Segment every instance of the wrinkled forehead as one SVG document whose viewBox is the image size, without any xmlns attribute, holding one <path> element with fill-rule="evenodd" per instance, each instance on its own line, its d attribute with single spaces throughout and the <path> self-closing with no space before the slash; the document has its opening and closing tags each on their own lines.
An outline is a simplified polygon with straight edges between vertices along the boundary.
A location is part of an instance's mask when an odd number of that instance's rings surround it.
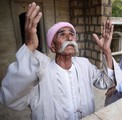
<svg viewBox="0 0 122 120">
<path fill-rule="evenodd" d="M 75 33 L 73 29 L 69 27 L 62 27 L 64 28 L 60 28 L 56 33 L 57 34 L 63 32 L 68 32 Z"/>
<path fill-rule="evenodd" d="M 61 33 L 71 33 L 75 35 L 75 32 L 72 28 L 68 27 L 62 27 L 64 28 L 60 28 L 56 33 L 55 36 L 56 36 Z"/>
</svg>

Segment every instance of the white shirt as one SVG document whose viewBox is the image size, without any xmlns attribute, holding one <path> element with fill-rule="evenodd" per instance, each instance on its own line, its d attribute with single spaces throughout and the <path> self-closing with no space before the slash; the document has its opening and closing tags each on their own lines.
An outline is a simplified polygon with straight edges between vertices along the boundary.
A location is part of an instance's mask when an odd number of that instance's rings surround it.
<svg viewBox="0 0 122 120">
<path fill-rule="evenodd" d="M 57 73 L 57 78 L 61 80 L 66 84 L 64 84 L 65 86 L 64 90 L 65 89 L 66 89 L 67 95 L 67 99 L 68 105 L 66 109 L 68 110 L 70 114 L 71 114 L 69 119 L 72 120 L 78 120 L 78 114 L 77 110 L 78 112 L 79 100 L 79 93 L 80 95 L 79 90 L 78 82 L 77 77 L 78 79 L 76 72 L 76 70 L 74 64 L 72 64 L 71 68 L 68 70 L 66 70 L 62 68 L 58 65 L 55 63 L 57 68 L 58 74 Z"/>
</svg>

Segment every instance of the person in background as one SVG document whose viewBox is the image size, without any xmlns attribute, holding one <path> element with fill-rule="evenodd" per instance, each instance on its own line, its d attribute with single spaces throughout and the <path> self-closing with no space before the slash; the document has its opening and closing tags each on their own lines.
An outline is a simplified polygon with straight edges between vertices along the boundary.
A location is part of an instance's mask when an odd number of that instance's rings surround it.
<svg viewBox="0 0 122 120">
<path fill-rule="evenodd" d="M 112 87 L 108 89 L 105 95 L 106 95 L 105 102 L 105 106 L 109 105 L 114 102 L 115 102 L 120 99 L 122 98 L 122 82 L 120 82 L 120 83 L 117 88 L 115 83 L 115 86 Z M 120 61 L 118 65 L 122 71 L 122 57 L 121 55 Z M 121 80 L 122 78 L 122 77 L 120 78 Z"/>
<path fill-rule="evenodd" d="M 2 81 L 0 91 L 0 103 L 1 103 L 12 109 L 19 110 L 19 111 L 29 107 L 31 111 L 31 119 L 34 120 L 78 120 L 88 115 L 92 114 L 95 110 L 94 98 L 93 87 L 94 86 L 100 89 L 106 89 L 111 87 L 118 83 L 118 78 L 115 82 L 114 75 L 116 66 L 116 63 L 112 57 L 111 52 L 110 46 L 112 38 L 113 30 L 113 26 L 108 19 L 104 24 L 103 32 L 101 39 L 95 34 L 93 34 L 93 37 L 96 41 L 98 45 L 103 52 L 103 69 L 98 69 L 95 65 L 91 64 L 87 58 L 81 57 L 77 57 L 76 55 L 78 51 L 78 46 L 76 42 L 76 31 L 73 25 L 67 22 L 60 22 L 55 24 L 48 30 L 47 35 L 47 44 L 49 48 L 55 55 L 55 59 L 52 60 L 47 56 L 43 54 L 37 50 L 38 43 L 37 30 L 37 25 L 42 15 L 37 4 L 33 2 L 28 7 L 26 18 L 25 29 L 26 41 L 24 45 L 20 48 L 16 54 L 16 61 L 10 64 L 7 72 L 5 76 Z"/>
</svg>

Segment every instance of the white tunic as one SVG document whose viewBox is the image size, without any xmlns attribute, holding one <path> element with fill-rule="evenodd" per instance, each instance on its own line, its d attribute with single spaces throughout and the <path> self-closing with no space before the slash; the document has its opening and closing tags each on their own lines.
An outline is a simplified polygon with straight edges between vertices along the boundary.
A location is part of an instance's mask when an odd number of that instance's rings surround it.
<svg viewBox="0 0 122 120">
<path fill-rule="evenodd" d="M 54 60 L 51 61 L 48 57 L 36 50 L 33 54 L 24 44 L 16 54 L 17 61 L 13 63 L 9 66 L 8 71 L 5 77 L 2 82 L 2 85 L 0 91 L 0 102 L 13 109 L 20 110 L 24 109 L 25 107 L 29 106 L 32 112 L 31 115 L 32 120 L 76 120 L 93 113 L 95 109 L 94 102 L 93 85 L 101 89 L 105 89 L 114 85 L 114 80 L 107 78 L 108 70 L 105 63 L 103 70 L 99 70 L 93 65 L 85 58 L 79 57 L 73 57 L 72 60 L 73 65 L 70 70 L 65 70 L 60 67 L 56 64 Z"/>
<path fill-rule="evenodd" d="M 72 67 L 68 70 L 63 69 L 55 63 L 54 63 L 58 72 L 57 76 L 57 80 L 62 81 L 60 82 L 64 83 L 64 88 L 66 92 L 66 96 L 65 96 L 67 100 L 68 101 L 67 106 L 64 106 L 65 110 L 64 108 L 65 111 L 69 111 L 70 115 L 69 116 L 69 120 L 73 120 L 78 119 L 77 112 L 76 112 L 78 108 L 78 103 L 77 99 L 78 100 L 76 96 L 80 96 L 77 94 L 79 94 L 78 87 L 77 77 L 75 67 L 72 63 Z M 67 117 L 67 114 L 64 115 Z"/>
</svg>

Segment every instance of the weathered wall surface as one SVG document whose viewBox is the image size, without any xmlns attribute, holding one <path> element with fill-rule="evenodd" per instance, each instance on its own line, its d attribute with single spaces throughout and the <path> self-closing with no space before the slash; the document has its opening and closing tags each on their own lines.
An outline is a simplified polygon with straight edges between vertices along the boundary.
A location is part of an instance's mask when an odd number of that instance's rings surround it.
<svg viewBox="0 0 122 120">
<path fill-rule="evenodd" d="M 82 119 L 83 120 L 122 120 L 122 99 L 121 99 L 117 101 L 116 102 L 111 104 L 108 106 L 100 110 L 99 110 L 93 114 L 89 116 Z"/>
</svg>

